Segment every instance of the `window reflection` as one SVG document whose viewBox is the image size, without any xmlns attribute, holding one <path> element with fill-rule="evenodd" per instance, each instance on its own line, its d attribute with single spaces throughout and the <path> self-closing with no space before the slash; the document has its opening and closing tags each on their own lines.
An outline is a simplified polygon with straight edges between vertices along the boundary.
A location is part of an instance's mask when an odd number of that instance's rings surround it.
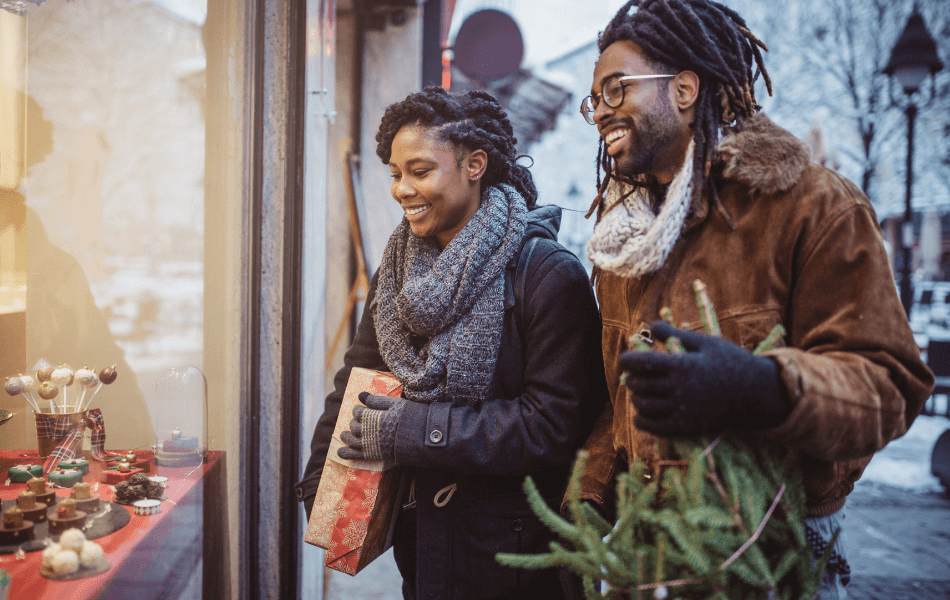
<svg viewBox="0 0 950 600">
<path fill-rule="evenodd" d="M 105 417 L 108 448 L 145 448 L 156 442 L 155 426 L 163 409 L 155 397 L 155 383 L 165 369 L 185 365 L 203 366 L 204 224 L 205 123 L 203 114 L 205 70 L 201 15 L 190 19 L 161 2 L 109 0 L 85 3 L 51 0 L 39 4 L 29 3 L 27 12 L 0 10 L 5 33 L 0 39 L 0 85 L 4 86 L 2 123 L 14 123 L 22 135 L 3 136 L 5 146 L 16 150 L 21 158 L 16 178 L 5 177 L 0 188 L 0 305 L 4 306 L 0 326 L 4 349 L 0 359 L 1 376 L 31 370 L 40 359 L 77 368 L 116 366 L 119 378 L 95 398 Z M 6 426 L 0 443 L 6 448 L 31 447 L 36 434 L 30 417 Z M 26 415 L 28 409 L 21 398 L 4 397 L 0 406 Z"/>
</svg>

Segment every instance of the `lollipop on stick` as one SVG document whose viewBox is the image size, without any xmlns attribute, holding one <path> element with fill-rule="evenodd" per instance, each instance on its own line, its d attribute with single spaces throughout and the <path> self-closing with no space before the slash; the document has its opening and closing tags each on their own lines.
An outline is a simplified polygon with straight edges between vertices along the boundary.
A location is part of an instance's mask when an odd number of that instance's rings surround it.
<svg viewBox="0 0 950 600">
<path fill-rule="evenodd" d="M 57 413 L 53 400 L 58 394 L 58 388 L 49 381 L 44 381 L 40 386 L 38 392 L 40 397 L 50 402 L 50 414 Z"/>
<path fill-rule="evenodd" d="M 5 384 L 5 390 L 10 396 L 14 396 L 18 394 L 22 395 L 32 407 L 36 408 L 33 402 L 24 392 L 26 391 L 26 387 L 21 377 L 14 376 L 8 378 Z"/>
<path fill-rule="evenodd" d="M 31 402 L 32 406 L 36 409 L 36 412 L 42 412 L 39 408 L 39 403 L 34 394 L 38 391 L 39 383 L 35 378 L 28 375 L 21 375 L 20 378 L 23 382 L 25 387 L 24 393 Z"/>
<path fill-rule="evenodd" d="M 95 372 L 84 367 L 75 371 L 75 377 L 81 388 L 80 396 L 77 402 L 79 411 L 85 410 L 84 404 L 84 400 L 86 396 L 87 389 L 98 383 L 98 378 Z"/>
<path fill-rule="evenodd" d="M 51 366 L 47 366 L 41 368 L 37 370 L 36 379 L 41 383 L 50 381 L 54 368 Z"/>
<path fill-rule="evenodd" d="M 115 365 L 104 368 L 99 372 L 98 377 L 100 383 L 86 404 L 87 407 L 96 396 L 103 385 L 108 385 L 114 382 L 117 377 L 117 373 L 115 370 Z"/>
<path fill-rule="evenodd" d="M 73 372 L 69 369 L 65 367 L 61 367 L 56 369 L 52 372 L 50 380 L 53 384 L 62 389 L 61 408 L 62 413 L 67 413 L 67 400 L 68 402 L 67 386 L 73 381 Z"/>
</svg>

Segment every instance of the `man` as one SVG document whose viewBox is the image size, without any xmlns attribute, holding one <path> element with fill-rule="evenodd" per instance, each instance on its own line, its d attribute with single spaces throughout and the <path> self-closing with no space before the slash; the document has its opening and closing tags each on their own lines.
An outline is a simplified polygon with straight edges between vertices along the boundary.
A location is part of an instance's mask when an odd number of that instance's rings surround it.
<svg viewBox="0 0 950 600">
<path fill-rule="evenodd" d="M 772 93 L 759 48 L 765 48 L 731 9 L 707 0 L 635 0 L 622 7 L 601 35 L 590 96 L 582 104 L 582 113 L 599 131 L 597 220 L 588 248 L 604 325 L 603 345 L 611 402 L 585 446 L 591 454 L 581 496 L 609 512 L 613 473 L 638 457 L 658 476 L 665 456 L 657 437 L 714 436 L 727 430 L 780 444 L 798 455 L 807 495 L 806 533 L 819 551 L 842 525 L 846 497 L 876 450 L 905 433 L 931 391 L 934 378 L 922 360 L 896 292 L 876 217 L 868 200 L 854 185 L 833 172 L 809 162 L 805 145 L 758 112 L 752 84 L 760 72 Z M 822 580 L 821 598 L 843 598 L 849 574 L 842 535 Z M 693 286 L 696 279 L 705 284 L 719 316 L 722 338 L 703 334 Z M 686 348 L 685 355 L 630 351 L 629 336 L 662 341 L 675 334 Z M 787 330 L 781 347 L 758 357 L 750 352 L 779 323 Z M 681 331 L 657 319 L 663 307 L 669 307 Z"/>
</svg>

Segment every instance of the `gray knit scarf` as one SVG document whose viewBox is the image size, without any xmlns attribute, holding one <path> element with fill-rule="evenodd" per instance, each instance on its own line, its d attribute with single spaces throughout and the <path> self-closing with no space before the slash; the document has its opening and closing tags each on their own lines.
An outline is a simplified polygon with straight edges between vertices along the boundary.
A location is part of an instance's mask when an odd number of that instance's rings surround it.
<svg viewBox="0 0 950 600">
<path fill-rule="evenodd" d="M 404 218 L 387 243 L 380 266 L 375 299 L 371 307 L 381 356 L 403 386 L 403 393 L 408 399 L 421 402 L 451 401 L 460 405 L 475 405 L 486 399 L 490 391 L 502 332 L 504 305 L 504 273 L 507 263 L 520 246 L 525 230 L 527 215 L 525 200 L 512 186 L 502 184 L 483 191 L 480 209 L 440 253 L 434 237 L 420 238 L 412 233 L 408 221 Z"/>
</svg>

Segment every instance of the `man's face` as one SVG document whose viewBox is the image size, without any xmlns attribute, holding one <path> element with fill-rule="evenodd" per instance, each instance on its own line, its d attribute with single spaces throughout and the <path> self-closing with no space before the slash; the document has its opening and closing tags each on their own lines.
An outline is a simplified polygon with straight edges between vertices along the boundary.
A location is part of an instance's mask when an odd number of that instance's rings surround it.
<svg viewBox="0 0 950 600">
<path fill-rule="evenodd" d="M 609 107 L 599 95 L 606 81 L 613 76 L 642 75 L 656 74 L 641 48 L 631 41 L 623 40 L 612 44 L 601 54 L 594 71 L 591 93 L 599 102 L 593 118 L 606 145 L 606 151 L 614 160 L 619 173 L 625 176 L 652 174 L 662 183 L 669 182 L 682 163 L 684 149 L 682 142 L 684 130 L 689 134 L 670 99 L 670 87 L 672 79 L 648 79 L 623 82 L 623 102 L 616 108 Z"/>
</svg>

